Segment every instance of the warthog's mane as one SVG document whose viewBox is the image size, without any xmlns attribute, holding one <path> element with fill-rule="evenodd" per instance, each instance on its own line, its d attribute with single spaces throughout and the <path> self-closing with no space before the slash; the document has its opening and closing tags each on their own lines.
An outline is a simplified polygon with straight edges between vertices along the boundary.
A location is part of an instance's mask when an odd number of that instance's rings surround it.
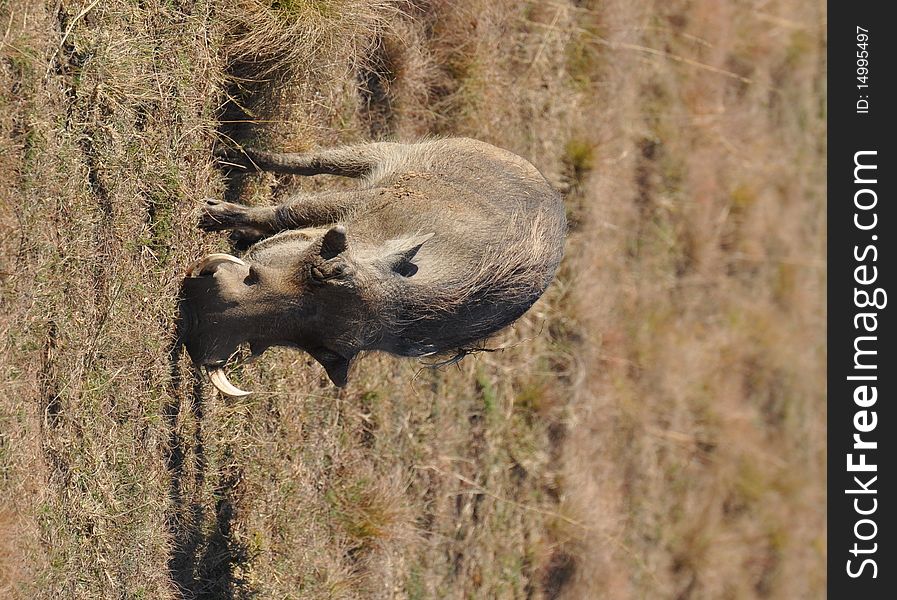
<svg viewBox="0 0 897 600">
<path fill-rule="evenodd" d="M 538 299 L 553 278 L 561 261 L 563 248 L 556 244 L 564 235 L 564 220 L 541 209 L 534 214 L 521 206 L 510 218 L 512 223 L 499 239 L 489 243 L 481 254 L 479 261 L 460 270 L 447 257 L 444 268 L 438 256 L 424 268 L 445 272 L 446 277 L 421 285 L 408 285 L 400 302 L 400 309 L 383 324 L 388 332 L 408 345 L 409 354 L 420 355 L 462 352 L 515 321 Z"/>
</svg>

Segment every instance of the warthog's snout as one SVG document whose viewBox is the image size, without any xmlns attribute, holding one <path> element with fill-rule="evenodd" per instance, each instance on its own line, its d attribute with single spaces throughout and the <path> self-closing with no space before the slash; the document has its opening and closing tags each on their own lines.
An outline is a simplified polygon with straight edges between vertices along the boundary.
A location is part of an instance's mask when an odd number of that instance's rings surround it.
<svg viewBox="0 0 897 600">
<path fill-rule="evenodd" d="M 181 305 L 181 314 L 187 350 L 194 362 L 205 367 L 211 381 L 219 391 L 230 396 L 245 396 L 251 393 L 235 387 L 228 379 L 223 367 L 240 342 L 234 339 L 225 325 L 229 319 L 227 312 L 237 307 L 239 300 L 238 281 L 242 276 L 244 285 L 251 285 L 253 277 L 252 270 L 245 261 L 227 254 L 215 253 L 207 256 L 188 267 L 183 285 L 183 301 Z"/>
</svg>

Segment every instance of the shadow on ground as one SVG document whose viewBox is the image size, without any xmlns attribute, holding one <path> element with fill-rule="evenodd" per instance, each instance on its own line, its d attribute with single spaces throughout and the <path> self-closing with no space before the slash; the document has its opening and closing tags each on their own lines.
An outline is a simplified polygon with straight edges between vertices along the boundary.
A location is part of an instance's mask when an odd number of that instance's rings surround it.
<svg viewBox="0 0 897 600">
<path fill-rule="evenodd" d="M 170 508 L 166 519 L 172 544 L 168 564 L 171 579 L 185 598 L 231 599 L 251 596 L 251 591 L 240 575 L 238 566 L 248 561 L 247 549 L 232 536 L 236 514 L 235 500 L 241 475 L 239 468 L 222 471 L 211 494 L 214 501 L 214 514 L 209 509 L 209 503 L 203 501 L 203 492 L 207 484 L 208 465 L 205 452 L 204 430 L 204 382 L 199 371 L 193 367 L 186 371 L 183 366 L 184 345 L 182 320 L 179 315 L 175 328 L 176 336 L 169 351 L 170 373 L 170 400 L 164 408 L 164 415 L 169 433 L 167 468 L 170 478 Z"/>
</svg>

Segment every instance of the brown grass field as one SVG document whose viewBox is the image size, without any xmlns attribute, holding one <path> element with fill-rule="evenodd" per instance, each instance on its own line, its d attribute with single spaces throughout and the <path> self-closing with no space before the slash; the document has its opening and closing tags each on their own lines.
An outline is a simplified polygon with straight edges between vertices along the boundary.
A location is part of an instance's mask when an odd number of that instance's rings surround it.
<svg viewBox="0 0 897 600">
<path fill-rule="evenodd" d="M 505 0 L 0 0 L 0 599 L 262 598 L 816 599 L 825 595 L 825 99 L 825 3 L 820 0 L 549 0 L 545 2 Z M 570 223 L 566 258 L 556 283 L 522 320 L 489 343 L 502 350 L 468 357 L 456 366 L 433 369 L 413 360 L 370 355 L 360 361 L 346 390 L 336 390 L 306 354 L 280 350 L 232 372 L 232 380 L 257 391 L 244 400 L 219 397 L 173 341 L 176 300 L 185 265 L 211 250 L 230 251 L 227 239 L 194 228 L 202 198 L 227 196 L 249 204 L 265 203 L 289 186 L 347 185 L 324 177 L 277 181 L 270 175 L 225 176 L 211 156 L 216 140 L 294 151 L 360 140 L 468 134 L 530 158 L 565 195 Z"/>
</svg>

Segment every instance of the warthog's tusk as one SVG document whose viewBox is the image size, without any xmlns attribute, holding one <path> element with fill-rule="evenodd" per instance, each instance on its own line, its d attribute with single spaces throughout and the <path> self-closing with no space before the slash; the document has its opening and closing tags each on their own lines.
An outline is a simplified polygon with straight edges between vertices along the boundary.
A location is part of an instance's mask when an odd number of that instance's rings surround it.
<svg viewBox="0 0 897 600">
<path fill-rule="evenodd" d="M 222 367 L 218 367 L 214 368 L 207 368 L 207 372 L 212 383 L 220 392 L 228 396 L 235 397 L 243 397 L 252 393 L 250 392 L 242 390 L 233 385 L 228 379 Z"/>
<path fill-rule="evenodd" d="M 205 270 L 216 267 L 220 264 L 226 262 L 237 264 L 243 266 L 249 266 L 244 261 L 234 256 L 224 253 L 212 253 L 194 263 L 187 269 L 186 273 L 187 277 L 193 277 L 195 273 L 201 276 Z"/>
</svg>

